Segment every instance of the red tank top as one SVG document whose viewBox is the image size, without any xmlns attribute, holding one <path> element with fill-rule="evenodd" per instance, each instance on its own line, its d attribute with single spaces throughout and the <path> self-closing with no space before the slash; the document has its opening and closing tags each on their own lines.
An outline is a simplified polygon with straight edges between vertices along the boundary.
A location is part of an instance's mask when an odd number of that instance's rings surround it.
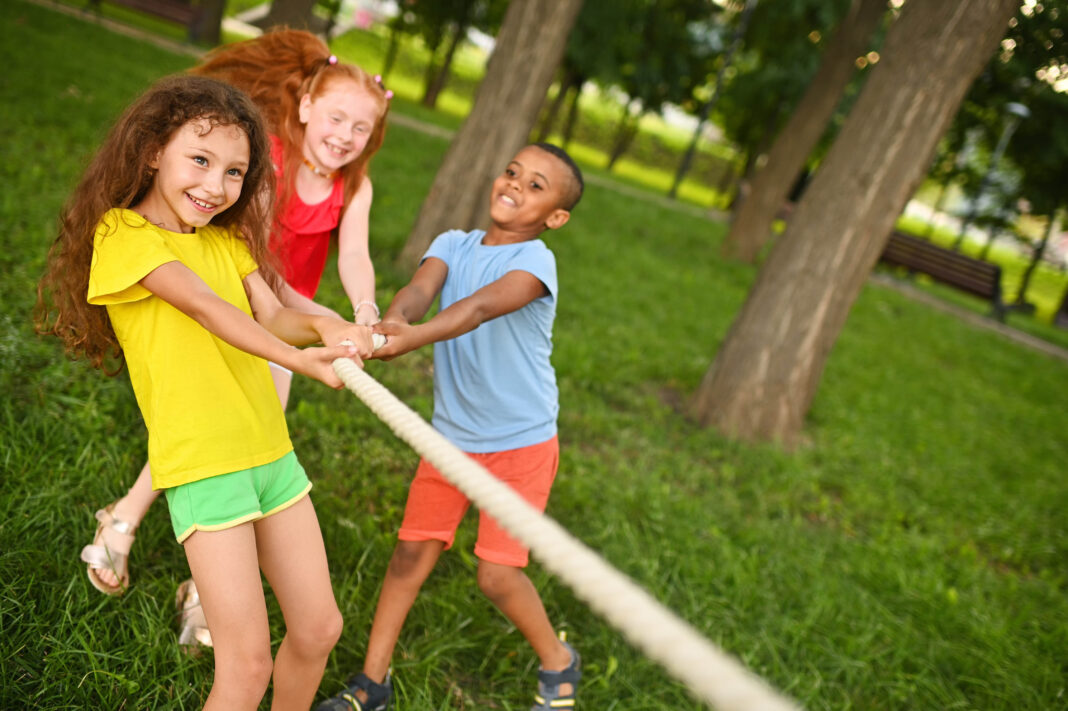
<svg viewBox="0 0 1068 711">
<path fill-rule="evenodd" d="M 299 293 L 309 298 L 315 297 L 324 270 L 329 249 L 330 232 L 338 226 L 344 199 L 343 178 L 335 179 L 332 193 L 322 202 L 311 205 L 307 204 L 294 192 L 279 219 L 279 227 L 271 238 L 271 249 L 279 258 L 286 281 Z M 284 164 L 282 157 L 282 145 L 280 139 L 270 135 L 272 157 L 279 190 L 283 187 L 282 169 Z"/>
</svg>

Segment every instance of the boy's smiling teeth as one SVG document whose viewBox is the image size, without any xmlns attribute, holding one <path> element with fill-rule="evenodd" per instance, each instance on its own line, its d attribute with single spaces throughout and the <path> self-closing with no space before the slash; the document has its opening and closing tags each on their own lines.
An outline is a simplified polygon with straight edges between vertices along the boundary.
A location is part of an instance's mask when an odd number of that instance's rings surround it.
<svg viewBox="0 0 1068 711">
<path fill-rule="evenodd" d="M 513 208 L 517 204 L 515 200 L 511 197 L 505 194 L 501 194 L 499 199 L 503 202 L 505 202 L 509 205 L 513 206 Z"/>
</svg>

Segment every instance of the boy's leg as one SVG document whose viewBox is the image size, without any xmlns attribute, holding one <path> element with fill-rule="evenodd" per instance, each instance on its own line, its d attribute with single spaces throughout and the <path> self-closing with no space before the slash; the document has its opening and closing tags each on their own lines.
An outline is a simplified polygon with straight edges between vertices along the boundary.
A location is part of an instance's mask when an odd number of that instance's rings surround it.
<svg viewBox="0 0 1068 711">
<path fill-rule="evenodd" d="M 561 671 L 567 668 L 571 661 L 571 653 L 557 637 L 537 590 L 521 568 L 480 560 L 478 571 L 479 587 L 491 602 L 510 620 L 527 640 L 539 658 L 542 670 Z M 564 684 L 560 686 L 562 694 L 571 694 L 572 684 Z"/>
<path fill-rule="evenodd" d="M 441 540 L 408 541 L 401 540 L 396 546 L 385 576 L 374 615 L 363 672 L 376 683 L 382 683 L 388 671 L 391 658 L 405 620 L 423 584 L 433 569 L 445 545 Z"/>
<path fill-rule="evenodd" d="M 261 567 L 278 600 L 286 622 L 286 633 L 276 655 L 274 666 L 272 709 L 309 708 L 319 685 L 329 655 L 341 634 L 342 620 L 332 589 L 322 535 L 310 497 L 306 496 L 289 507 L 254 523 Z"/>
<path fill-rule="evenodd" d="M 445 545 L 443 541 L 434 540 L 408 541 L 401 540 L 395 548 L 381 588 L 370 633 L 370 637 L 362 674 L 376 684 L 385 684 L 390 665 L 390 661 L 402 627 L 423 583 L 429 575 Z M 317 710 L 338 710 L 351 711 L 355 706 L 348 698 L 355 697 L 361 705 L 369 701 L 365 685 L 357 679 L 338 694 L 318 705 Z"/>
<path fill-rule="evenodd" d="M 247 523 L 219 531 L 196 531 L 185 541 L 184 547 L 214 643 L 215 669 L 214 683 L 204 707 L 205 711 L 245 709 L 257 709 L 270 681 L 272 664 L 267 612 L 259 570 L 256 539 L 253 524 Z"/>
</svg>

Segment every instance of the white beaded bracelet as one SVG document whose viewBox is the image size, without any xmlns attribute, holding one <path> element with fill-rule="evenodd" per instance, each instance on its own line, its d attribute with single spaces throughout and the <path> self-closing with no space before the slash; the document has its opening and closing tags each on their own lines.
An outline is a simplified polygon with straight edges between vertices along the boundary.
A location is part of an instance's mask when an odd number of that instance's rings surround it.
<svg viewBox="0 0 1068 711">
<path fill-rule="evenodd" d="M 358 314 L 359 309 L 364 306 L 370 306 L 374 311 L 376 315 L 376 318 L 380 318 L 380 312 L 379 308 L 375 302 L 364 300 L 356 304 L 353 314 L 355 319 Z"/>
</svg>

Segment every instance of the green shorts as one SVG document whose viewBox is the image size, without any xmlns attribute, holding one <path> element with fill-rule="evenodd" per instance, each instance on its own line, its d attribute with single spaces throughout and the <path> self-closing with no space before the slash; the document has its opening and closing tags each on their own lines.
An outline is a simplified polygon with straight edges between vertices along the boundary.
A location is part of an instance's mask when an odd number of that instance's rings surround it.
<svg viewBox="0 0 1068 711">
<path fill-rule="evenodd" d="M 197 530 L 218 531 L 263 518 L 289 507 L 307 495 L 312 485 L 294 452 L 290 452 L 275 461 L 248 469 L 210 477 L 165 490 L 174 532 L 178 542 L 182 543 Z"/>
</svg>

